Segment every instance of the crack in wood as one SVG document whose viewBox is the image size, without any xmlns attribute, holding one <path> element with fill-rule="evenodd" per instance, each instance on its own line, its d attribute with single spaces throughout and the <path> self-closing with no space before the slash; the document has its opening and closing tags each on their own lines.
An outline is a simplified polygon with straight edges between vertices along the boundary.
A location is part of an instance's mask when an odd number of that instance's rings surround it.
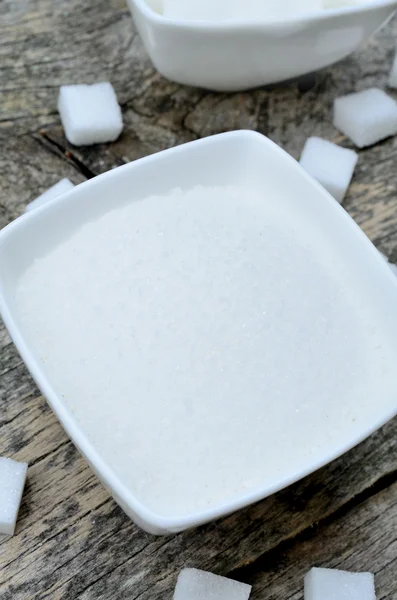
<svg viewBox="0 0 397 600">
<path fill-rule="evenodd" d="M 88 179 L 94 178 L 96 175 L 79 159 L 68 149 L 63 146 L 58 142 L 54 140 L 47 135 L 44 130 L 39 130 L 40 137 L 44 139 L 48 144 L 60 152 L 55 152 L 57 156 L 63 157 L 72 162 L 82 175 Z M 36 138 L 40 141 L 39 137 Z M 44 146 L 47 147 L 47 145 Z"/>
<path fill-rule="evenodd" d="M 350 499 L 344 504 L 331 513 L 322 518 L 312 525 L 282 541 L 278 545 L 273 547 L 270 551 L 264 553 L 251 563 L 234 569 L 228 573 L 228 576 L 242 581 L 248 581 L 252 573 L 262 569 L 266 562 L 269 556 L 275 553 L 280 554 L 286 552 L 292 545 L 309 539 L 315 536 L 320 529 L 329 524 L 335 521 L 366 501 L 375 496 L 397 483 L 397 470 L 395 470 L 383 476 L 370 487 L 362 491 Z"/>
</svg>

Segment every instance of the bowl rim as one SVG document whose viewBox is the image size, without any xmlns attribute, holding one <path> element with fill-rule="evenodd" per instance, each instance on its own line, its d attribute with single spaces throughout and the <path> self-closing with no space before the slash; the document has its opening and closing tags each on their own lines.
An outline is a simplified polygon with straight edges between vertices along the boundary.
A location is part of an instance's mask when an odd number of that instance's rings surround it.
<svg viewBox="0 0 397 600">
<path fill-rule="evenodd" d="M 295 15 L 288 15 L 282 20 L 273 17 L 259 22 L 252 19 L 215 22 L 210 20 L 199 20 L 169 19 L 158 13 L 150 7 L 146 0 L 126 0 L 132 4 L 144 15 L 146 19 L 154 24 L 169 27 L 200 31 L 207 30 L 223 32 L 226 31 L 235 31 L 243 29 L 256 30 L 264 32 L 296 26 L 303 26 L 324 21 L 333 17 L 340 17 L 371 12 L 385 8 L 397 8 L 397 0 L 364 0 L 360 3 L 356 5 L 350 5 L 320 10 L 312 10 Z"/>
<path fill-rule="evenodd" d="M 242 494 L 233 500 L 219 503 L 208 509 L 201 510 L 180 516 L 163 516 L 154 512 L 141 502 L 132 490 L 128 488 L 110 466 L 104 461 L 78 421 L 59 394 L 55 390 L 48 380 L 42 367 L 37 361 L 14 316 L 15 312 L 6 297 L 2 271 L 0 267 L 0 314 L 16 347 L 37 385 L 71 440 L 90 464 L 100 479 L 120 505 L 128 508 L 139 525 L 148 531 L 156 533 L 174 533 L 218 519 L 257 502 L 285 488 L 317 470 L 343 454 L 365 439 L 397 414 L 397 400 L 395 407 L 385 414 L 380 415 L 372 424 L 350 439 L 348 443 L 344 443 L 323 454 L 316 460 L 308 461 L 302 468 L 275 482 L 271 485 L 263 486 Z M 84 195 L 84 191 L 101 185 L 102 181 L 117 178 L 120 173 L 128 170 L 132 172 L 139 169 L 141 165 L 161 161 L 164 156 L 178 155 L 193 145 L 207 146 L 220 141 L 224 143 L 235 140 L 259 142 L 272 152 L 278 154 L 288 169 L 299 171 L 300 177 L 310 183 L 316 190 L 320 201 L 329 203 L 349 225 L 355 237 L 361 239 L 378 262 L 379 267 L 396 287 L 397 298 L 397 279 L 386 262 L 361 229 L 346 212 L 321 185 L 307 174 L 295 159 L 267 137 L 253 130 L 241 130 L 223 133 L 193 141 L 137 160 L 104 173 L 77 186 L 49 203 L 26 213 L 12 222 L 0 231 L 0 247 L 31 220 L 40 220 L 40 214 L 57 206 L 65 204 L 73 196 Z"/>
</svg>

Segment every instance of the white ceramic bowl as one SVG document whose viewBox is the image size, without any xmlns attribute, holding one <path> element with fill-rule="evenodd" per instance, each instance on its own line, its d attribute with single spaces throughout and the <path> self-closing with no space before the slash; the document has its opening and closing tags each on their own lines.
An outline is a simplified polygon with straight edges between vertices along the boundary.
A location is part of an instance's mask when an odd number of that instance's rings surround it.
<svg viewBox="0 0 397 600">
<path fill-rule="evenodd" d="M 181 517 L 166 517 L 155 514 L 139 500 L 104 460 L 64 401 L 59 389 L 49 381 L 42 361 L 31 344 L 22 324 L 15 298 L 18 280 L 33 260 L 54 248 L 77 228 L 116 207 L 159 193 L 165 193 L 177 187 L 188 189 L 198 184 L 207 185 L 243 184 L 247 181 L 253 189 L 261 190 L 270 184 L 292 199 L 298 210 L 306 215 L 334 245 L 358 280 L 357 306 L 363 294 L 368 297 L 383 326 L 390 334 L 397 357 L 397 280 L 384 260 L 360 229 L 326 191 L 305 173 L 298 163 L 267 138 L 254 132 L 240 131 L 219 135 L 174 148 L 115 169 L 77 186 L 63 196 L 20 217 L 0 232 L 0 313 L 27 367 L 66 431 L 103 483 L 126 513 L 145 530 L 157 534 L 173 533 L 223 516 L 259 500 L 312 472 L 354 446 L 397 413 L 397 396 L 390 385 L 387 389 L 387 402 L 382 403 L 381 392 L 374 402 L 367 399 L 366 423 L 338 437 L 323 451 L 315 454 L 297 469 L 292 468 L 287 476 L 240 495 L 231 502 L 219 503 L 208 509 Z M 326 417 L 323 423 L 325 436 L 328 428 Z M 329 364 L 330 373 L 333 378 L 333 365 Z"/>
<path fill-rule="evenodd" d="M 287 16 L 284 21 L 216 23 L 209 22 L 175 21 L 164 18 L 159 12 L 160 0 L 126 0 L 151 60 L 160 73 L 169 79 L 184 84 L 219 91 L 238 91 L 290 79 L 321 69 L 342 59 L 354 51 L 374 33 L 392 14 L 397 4 L 396 0 L 376 0 L 356 6 L 309 13 L 304 15 Z"/>
</svg>

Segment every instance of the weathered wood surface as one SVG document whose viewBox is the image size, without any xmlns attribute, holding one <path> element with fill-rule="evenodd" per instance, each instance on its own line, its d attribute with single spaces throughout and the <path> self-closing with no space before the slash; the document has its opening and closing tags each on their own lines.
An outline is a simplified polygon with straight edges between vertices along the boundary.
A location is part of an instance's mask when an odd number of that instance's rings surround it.
<svg viewBox="0 0 397 600">
<path fill-rule="evenodd" d="M 223 574 L 231 573 L 254 584 L 253 599 L 302 599 L 302 575 L 312 564 L 376 571 L 379 599 L 397 599 L 397 420 L 393 421 L 352 452 L 291 488 L 220 522 L 170 538 L 154 538 L 135 527 L 110 498 L 69 441 L 30 378 L 4 328 L 0 326 L 0 454 L 29 462 L 31 466 L 15 537 L 0 539 L 0 599 L 53 599 L 170 599 L 179 568 L 196 565 Z M 358 54 L 319 74 L 316 88 L 302 95 L 295 83 L 233 95 L 208 93 L 167 82 L 152 69 L 122 0 L 3 0 L 0 7 L 0 228 L 19 215 L 26 203 L 64 176 L 77 183 L 120 164 L 176 144 L 237 127 L 261 130 L 297 158 L 307 136 L 315 134 L 351 146 L 331 125 L 330 114 L 333 97 L 373 85 L 385 87 L 397 35 L 396 19 Z M 362 152 L 345 206 L 379 248 L 397 263 L 397 137 Z M 101 81 L 109 78 L 114 84 L 123 108 L 125 132 L 115 144 L 78 149 L 70 146 L 64 138 L 56 110 L 56 98 L 60 83 Z"/>
<path fill-rule="evenodd" d="M 338 519 L 329 520 L 323 525 L 306 532 L 273 552 L 265 555 L 255 564 L 255 571 L 251 568 L 237 570 L 232 575 L 238 579 L 250 581 L 253 585 L 252 600 L 301 600 L 303 587 L 302 583 L 304 576 L 311 567 L 317 566 L 355 571 L 369 570 L 375 574 L 377 598 L 381 600 L 396 600 L 397 554 L 396 529 L 397 525 L 397 484 L 394 483 L 379 493 L 343 512 Z"/>
</svg>

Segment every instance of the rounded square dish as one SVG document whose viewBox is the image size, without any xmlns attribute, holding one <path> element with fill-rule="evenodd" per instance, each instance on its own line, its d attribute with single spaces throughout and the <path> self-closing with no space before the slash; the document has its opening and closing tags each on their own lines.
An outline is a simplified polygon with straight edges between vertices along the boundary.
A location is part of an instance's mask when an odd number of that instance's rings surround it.
<svg viewBox="0 0 397 600">
<path fill-rule="evenodd" d="M 264 22 L 238 21 L 217 23 L 202 21 L 184 21 L 165 19 L 161 13 L 161 0 L 126 0 L 151 60 L 160 73 L 169 79 L 185 85 L 196 86 L 218 91 L 239 91 L 291 79 L 316 71 L 341 60 L 359 48 L 392 14 L 397 4 L 396 0 L 375 0 L 354 5 L 303 14 L 286 15 L 284 19 Z"/>
<path fill-rule="evenodd" d="M 21 217 L 0 232 L 0 311 L 24 362 L 70 437 L 123 510 L 144 529 L 155 534 L 173 533 L 223 516 L 261 499 L 312 472 L 360 442 L 397 413 L 395 363 L 397 354 L 396 281 L 388 266 L 357 225 L 323 188 L 308 176 L 296 161 L 265 137 L 253 132 L 242 131 L 219 135 L 181 146 L 118 168 L 80 185 L 52 203 Z M 56 253 L 72 236 L 120 209 L 137 209 L 146 216 L 147 196 L 160 195 L 170 203 L 169 193 L 177 187 L 187 194 L 199 185 L 210 191 L 222 186 L 241 186 L 248 194 L 233 205 L 221 204 L 219 212 L 211 212 L 214 200 L 209 192 L 194 214 L 198 235 L 191 241 L 185 238 L 190 210 L 182 214 L 182 226 L 158 232 L 178 249 L 183 239 L 187 265 L 180 294 L 174 292 L 180 280 L 171 272 L 164 252 L 156 256 L 156 271 L 166 275 L 156 308 L 165 307 L 178 337 L 154 327 L 156 313 L 131 290 L 131 318 L 142 324 L 141 343 L 154 337 L 147 354 L 142 344 L 128 347 L 138 367 L 127 391 L 135 400 L 136 408 L 155 402 L 145 419 L 150 421 L 141 456 L 134 448 L 138 469 L 150 453 L 161 466 L 158 476 L 162 489 L 156 504 L 126 477 L 121 450 L 113 458 L 92 434 L 89 418 L 84 419 L 60 379 L 73 380 L 72 356 L 61 334 L 57 339 L 56 365 L 50 365 L 33 339 L 19 301 L 21 282 L 46 255 L 55 257 L 54 282 L 57 278 Z M 182 397 L 188 389 L 194 398 L 190 406 L 206 409 L 191 419 L 194 435 L 179 436 L 185 445 L 179 463 L 165 443 L 160 415 L 170 398 L 164 385 L 177 387 Z M 189 483 L 200 501 L 215 484 L 211 463 L 244 476 L 253 464 L 252 480 L 231 491 L 230 487 L 206 505 L 188 503 L 178 506 L 178 498 Z M 112 386 L 119 391 L 123 371 L 115 359 L 109 366 L 109 410 L 105 430 L 111 451 L 113 424 L 124 419 L 117 411 L 118 393 L 112 398 Z M 87 405 L 94 419 L 99 410 L 87 401 L 91 388 L 98 391 L 94 367 L 89 362 L 79 376 L 86 374 Z M 198 304 L 207 310 L 188 314 L 188 319 L 180 319 L 180 307 L 191 308 L 193 295 L 183 298 L 190 289 L 201 290 Z M 214 360 L 204 370 L 202 356 L 216 345 L 224 359 L 220 369 L 212 370 Z M 183 355 L 194 357 L 181 380 L 172 366 L 174 359 L 183 360 Z M 209 439 L 214 453 L 202 456 L 204 467 L 199 469 L 196 448 Z M 141 247 L 140 264 L 148 268 L 146 248 L 152 262 L 153 238 Z M 238 464 L 227 462 L 235 438 L 242 447 Z M 93 266 L 83 280 L 100 281 L 103 265 Z M 220 304 L 217 283 L 227 287 L 226 304 Z M 54 326 L 64 307 L 53 304 L 47 308 L 55 311 Z M 273 445 L 264 452 L 259 443 L 268 435 Z M 233 402 L 217 404 L 226 394 Z M 58 349 L 65 348 L 64 361 L 59 359 Z M 186 277 L 189 273 L 196 277 L 195 286 Z M 83 301 L 84 296 L 78 289 L 75 295 Z M 191 470 L 187 459 L 196 461 Z M 167 339 L 166 351 L 160 340 Z M 32 297 L 33 315 L 37 307 Z"/>
</svg>

